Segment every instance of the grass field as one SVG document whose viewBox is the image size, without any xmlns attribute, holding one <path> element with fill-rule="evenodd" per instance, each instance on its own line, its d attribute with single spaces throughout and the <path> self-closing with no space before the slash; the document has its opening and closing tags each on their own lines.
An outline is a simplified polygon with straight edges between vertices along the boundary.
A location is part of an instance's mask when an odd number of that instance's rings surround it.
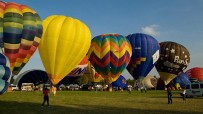
<svg viewBox="0 0 203 114">
<path fill-rule="evenodd" d="M 97 91 L 99 92 L 91 91 L 57 91 L 56 97 L 50 92 L 50 107 L 45 106 L 41 108 L 41 105 L 43 98 L 42 92 L 37 91 L 31 92 L 19 92 L 21 91 L 10 92 L 0 95 L 0 114 L 12 114 L 10 113 L 17 114 L 40 114 L 44 113 L 49 114 L 163 114 L 161 113 L 168 114 L 198 114 L 203 113 L 203 97 L 187 98 L 187 102 L 183 103 L 182 99 L 179 94 L 179 91 L 173 91 L 173 104 L 167 104 L 167 100 L 166 91 L 162 90 L 150 90 L 146 93 L 142 93 L 138 91 L 134 91 L 130 94 L 125 90 L 122 94 L 118 91 L 109 92 Z"/>
</svg>

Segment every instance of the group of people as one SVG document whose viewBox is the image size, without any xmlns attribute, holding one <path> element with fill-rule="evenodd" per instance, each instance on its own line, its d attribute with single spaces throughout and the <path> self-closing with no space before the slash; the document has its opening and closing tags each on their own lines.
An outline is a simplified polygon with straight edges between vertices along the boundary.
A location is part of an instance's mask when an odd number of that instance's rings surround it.
<svg viewBox="0 0 203 114">
<path fill-rule="evenodd" d="M 168 100 L 168 104 L 172 104 L 172 96 L 171 87 L 167 87 L 167 92 Z M 183 102 L 186 103 L 186 88 L 183 88 L 182 94 Z"/>
<path fill-rule="evenodd" d="M 41 106 L 43 107 L 46 101 L 48 107 L 49 105 L 49 89 L 46 87 L 44 87 L 43 92 L 44 98 L 43 102 Z M 52 86 L 52 90 L 54 97 L 56 94 L 56 90 L 58 89 L 54 86 Z"/>
</svg>

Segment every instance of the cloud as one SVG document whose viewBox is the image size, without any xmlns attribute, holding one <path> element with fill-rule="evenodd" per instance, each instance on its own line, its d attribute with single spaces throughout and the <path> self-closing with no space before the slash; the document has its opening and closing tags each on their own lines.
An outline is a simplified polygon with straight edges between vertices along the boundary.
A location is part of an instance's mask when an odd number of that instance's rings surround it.
<svg viewBox="0 0 203 114">
<path fill-rule="evenodd" d="M 154 36 L 159 36 L 160 34 L 157 30 L 158 25 L 153 24 L 153 25 L 146 26 L 141 28 L 143 33 Z"/>
</svg>

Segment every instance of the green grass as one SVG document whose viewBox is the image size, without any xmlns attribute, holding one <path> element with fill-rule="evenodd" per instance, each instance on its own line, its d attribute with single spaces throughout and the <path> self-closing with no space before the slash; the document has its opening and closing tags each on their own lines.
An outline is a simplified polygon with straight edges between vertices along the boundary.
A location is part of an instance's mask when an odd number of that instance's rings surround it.
<svg viewBox="0 0 203 114">
<path fill-rule="evenodd" d="M 182 99 L 179 94 L 179 91 L 173 91 L 173 104 L 167 104 L 167 98 L 166 91 L 162 90 L 150 90 L 146 93 L 142 93 L 138 91 L 134 91 L 130 94 L 125 90 L 122 94 L 118 91 L 111 92 L 107 92 L 97 91 L 99 92 L 91 91 L 58 91 L 55 97 L 51 92 L 50 97 L 50 107 L 40 107 L 43 100 L 42 92 L 37 91 L 33 92 L 22 92 L 18 91 L 14 92 L 10 92 L 0 95 L 0 114 L 8 114 L 12 113 L 17 114 L 40 114 L 44 113 L 49 114 L 157 114 L 161 113 L 168 114 L 198 114 L 203 113 L 203 97 L 188 98 L 186 103 L 183 103 Z"/>
</svg>

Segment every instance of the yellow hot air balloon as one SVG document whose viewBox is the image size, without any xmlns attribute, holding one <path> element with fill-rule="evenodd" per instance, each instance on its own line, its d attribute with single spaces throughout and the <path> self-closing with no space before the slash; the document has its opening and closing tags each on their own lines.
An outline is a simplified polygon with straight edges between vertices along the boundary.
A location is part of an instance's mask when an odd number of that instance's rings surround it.
<svg viewBox="0 0 203 114">
<path fill-rule="evenodd" d="M 61 15 L 53 15 L 48 17 L 42 22 L 44 34 L 43 32 L 41 42 L 39 46 L 39 51 L 42 62 L 49 77 L 53 85 L 55 85 L 74 69 L 80 62 L 85 56 L 90 46 L 91 40 L 91 33 L 89 29 L 84 23 L 77 19 L 72 18 Z"/>
</svg>

